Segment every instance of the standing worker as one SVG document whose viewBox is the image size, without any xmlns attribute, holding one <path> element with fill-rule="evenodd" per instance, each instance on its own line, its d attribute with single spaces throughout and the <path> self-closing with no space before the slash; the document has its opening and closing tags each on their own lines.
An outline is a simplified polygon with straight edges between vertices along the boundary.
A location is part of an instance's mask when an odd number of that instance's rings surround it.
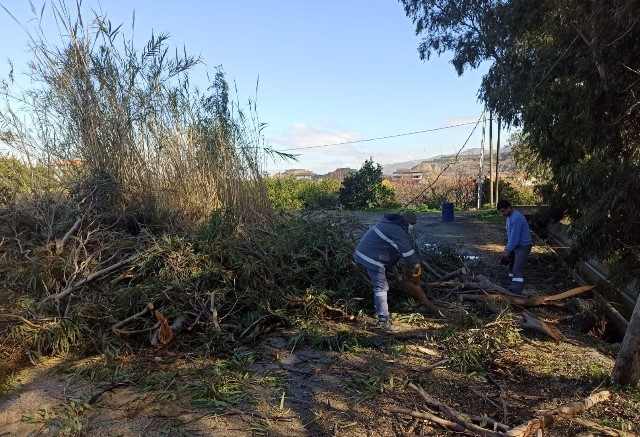
<svg viewBox="0 0 640 437">
<path fill-rule="evenodd" d="M 375 327 L 390 330 L 390 325 L 387 295 L 389 288 L 385 272 L 392 267 L 402 258 L 413 266 L 412 275 L 414 279 L 422 275 L 420 260 L 409 239 L 408 232 L 418 219 L 413 211 L 405 211 L 399 214 L 385 214 L 383 219 L 367 231 L 362 238 L 355 251 L 354 256 L 357 263 L 365 267 L 373 286 L 375 310 L 378 321 Z"/>
<path fill-rule="evenodd" d="M 524 280 L 523 270 L 532 248 L 532 240 L 530 230 L 527 222 L 524 216 L 518 211 L 514 209 L 509 201 L 505 200 L 500 200 L 497 204 L 497 209 L 506 220 L 507 244 L 501 256 L 501 262 L 504 264 L 509 264 L 509 275 L 511 278 L 511 292 L 518 294 L 523 294 Z"/>
</svg>

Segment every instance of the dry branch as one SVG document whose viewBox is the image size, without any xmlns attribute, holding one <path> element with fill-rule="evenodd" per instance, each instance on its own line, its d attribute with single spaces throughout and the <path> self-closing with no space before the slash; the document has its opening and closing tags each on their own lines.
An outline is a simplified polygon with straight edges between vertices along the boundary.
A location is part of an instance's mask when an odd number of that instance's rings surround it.
<svg viewBox="0 0 640 437">
<path fill-rule="evenodd" d="M 409 415 L 416 418 L 425 419 L 440 425 L 450 430 L 458 432 L 464 432 L 466 429 L 462 426 L 456 423 L 439 417 L 431 413 L 425 412 L 413 411 L 408 409 L 400 408 L 394 408 L 391 411 L 392 413 L 396 413 Z"/>
<path fill-rule="evenodd" d="M 114 334 L 118 335 L 124 333 L 120 328 L 133 320 L 138 319 L 147 314 L 149 311 L 154 309 L 153 303 L 148 303 L 143 310 L 113 325 L 111 329 Z"/>
<path fill-rule="evenodd" d="M 421 353 L 435 357 L 438 357 L 442 355 L 438 352 L 438 351 L 420 346 L 408 346 L 411 348 Z"/>
<path fill-rule="evenodd" d="M 512 304 L 528 308 L 545 305 L 547 303 L 567 298 L 589 291 L 595 287 L 590 285 L 575 288 L 559 294 L 547 296 L 522 297 L 511 294 L 500 294 L 470 295 L 461 295 L 462 300 L 487 302 L 505 300 L 509 301 Z M 467 285 L 473 287 L 476 283 L 465 283 L 463 288 L 467 289 Z"/>
<path fill-rule="evenodd" d="M 588 420 L 569 416 L 561 414 L 562 417 L 575 423 L 598 431 L 608 436 L 619 437 L 636 437 L 636 435 L 632 433 L 626 431 L 622 431 L 599 424 Z"/>
<path fill-rule="evenodd" d="M 426 373 L 438 367 L 448 363 L 451 360 L 447 359 L 443 359 L 433 364 L 428 366 L 422 370 L 422 373 Z"/>
<path fill-rule="evenodd" d="M 44 302 L 54 300 L 58 302 L 63 298 L 75 291 L 81 288 L 88 283 L 125 265 L 130 263 L 136 259 L 138 255 L 134 255 L 117 263 L 98 271 L 94 272 L 84 279 L 77 282 L 77 283 L 68 285 L 64 290 L 59 293 L 55 294 L 46 297 L 41 301 Z"/>
<path fill-rule="evenodd" d="M 422 267 L 436 277 L 442 276 L 432 268 L 426 261 L 422 260 L 421 263 Z"/>
<path fill-rule="evenodd" d="M 7 320 L 2 320 L 3 318 L 7 318 L 14 319 L 11 321 L 19 321 L 30 327 L 34 329 L 41 329 L 44 327 L 41 325 L 39 325 L 21 316 L 12 314 L 0 314 L 0 322 L 4 322 Z"/>
<path fill-rule="evenodd" d="M 580 413 L 588 409 L 597 403 L 605 401 L 610 398 L 610 391 L 600 391 L 588 397 L 581 401 L 568 403 L 561 406 L 553 410 L 514 428 L 505 434 L 510 437 L 528 437 L 533 435 L 539 430 L 546 429 L 557 421 L 564 419 L 568 416 L 572 416 Z"/>
<path fill-rule="evenodd" d="M 544 333 L 552 338 L 557 341 L 568 341 L 570 340 L 561 333 L 558 329 L 545 323 L 533 314 L 525 310 L 523 312 L 523 320 L 518 322 L 521 327 L 531 329 Z"/>
<path fill-rule="evenodd" d="M 508 296 L 513 296 L 513 293 L 506 289 L 498 285 L 491 281 L 483 275 L 476 275 L 475 280 L 482 289 L 486 289 L 495 291 Z"/>
<path fill-rule="evenodd" d="M 429 405 L 437 409 L 451 418 L 452 420 L 465 429 L 483 437 L 504 437 L 504 434 L 495 431 L 489 430 L 474 424 L 465 419 L 462 414 L 447 405 L 440 402 L 430 396 L 420 387 L 410 383 L 409 387 L 421 396 L 424 401 Z"/>
<path fill-rule="evenodd" d="M 57 254 L 61 254 L 64 250 L 64 246 L 69 238 L 73 235 L 82 222 L 82 218 L 77 218 L 77 219 L 73 226 L 67 232 L 63 237 L 63 238 L 57 241 L 56 242 L 56 252 Z"/>
</svg>

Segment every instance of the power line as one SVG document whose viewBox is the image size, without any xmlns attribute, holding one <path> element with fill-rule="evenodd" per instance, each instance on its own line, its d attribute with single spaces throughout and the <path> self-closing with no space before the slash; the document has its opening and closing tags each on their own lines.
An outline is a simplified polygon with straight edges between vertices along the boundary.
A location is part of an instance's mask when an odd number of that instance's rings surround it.
<svg viewBox="0 0 640 437">
<path fill-rule="evenodd" d="M 403 208 L 403 210 L 405 209 L 414 202 L 436 183 L 445 171 L 453 164 L 457 162 L 459 156 L 462 151 L 466 146 L 470 139 L 473 135 L 483 116 L 486 113 L 483 111 L 476 122 L 465 123 L 468 124 L 474 124 L 474 126 L 467 138 L 455 155 L 453 160 L 447 163 L 444 167 L 432 182 L 426 187 L 416 196 L 407 203 Z"/>
<path fill-rule="evenodd" d="M 454 128 L 469 125 L 477 123 L 475 122 L 467 122 L 458 124 L 445 126 L 423 130 L 419 131 L 409 132 L 373 138 L 328 144 L 311 146 L 300 147 L 296 148 L 283 149 L 277 150 L 281 152 L 300 150 L 319 148 L 359 143 L 375 141 L 379 140 L 392 138 L 412 135 L 436 131 Z"/>
</svg>

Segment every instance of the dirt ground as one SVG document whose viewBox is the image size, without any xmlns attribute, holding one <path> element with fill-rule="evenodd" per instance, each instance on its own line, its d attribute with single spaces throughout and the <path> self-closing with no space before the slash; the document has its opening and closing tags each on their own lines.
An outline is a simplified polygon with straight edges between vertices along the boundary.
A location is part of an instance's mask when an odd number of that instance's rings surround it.
<svg viewBox="0 0 640 437">
<path fill-rule="evenodd" d="M 551 308 L 537 313 L 560 328 L 573 342 L 558 342 L 529 331 L 522 332 L 526 340 L 496 353 L 483 371 L 465 372 L 445 360 L 450 359 L 451 347 L 439 341 L 448 322 L 430 317 L 397 317 L 398 333 L 383 333 L 370 329 L 374 319 L 366 316 L 319 323 L 326 332 L 349 333 L 345 342 L 325 345 L 295 340 L 294 332 L 276 331 L 256 345 L 258 353 L 243 384 L 250 397 L 225 410 L 198 407 L 172 388 L 175 382 L 169 379 L 163 391 L 146 391 L 115 377 L 106 378 L 78 372 L 79 363 L 49 358 L 12 376 L 12 390 L 0 400 L 0 436 L 80 435 L 97 436 L 411 436 L 416 435 L 445 436 L 459 435 L 433 424 L 390 412 L 394 408 L 417 409 L 424 404 L 407 386 L 409 382 L 420 385 L 433 397 L 462 412 L 492 418 L 512 427 L 566 402 L 580 400 L 602 387 L 612 390 L 612 399 L 596 406 L 580 416 L 612 428 L 640 430 L 640 390 L 612 388 L 607 378 L 614 363 L 615 349 L 596 335 L 574 331 L 566 321 L 570 316 L 560 308 Z M 454 222 L 442 223 L 439 214 L 420 214 L 415 233 L 417 244 L 425 248 L 442 242 L 456 245 L 469 255 L 468 265 L 497 283 L 508 286 L 506 271 L 497 261 L 505 241 L 504 222 L 472 213 L 457 213 Z M 553 260 L 543 242 L 538 240 L 526 271 L 525 294 L 554 294 L 576 286 Z M 160 374 L 172 366 L 194 366 L 197 358 L 169 352 L 140 351 L 148 375 Z M 548 436 L 575 436 L 587 431 L 585 426 L 563 420 L 544 434 Z M 390 301 L 399 316 L 405 311 L 398 290 L 391 290 Z M 369 224 L 377 221 L 382 214 L 360 214 L 361 220 Z M 215 359 L 199 364 L 215 369 Z"/>
</svg>

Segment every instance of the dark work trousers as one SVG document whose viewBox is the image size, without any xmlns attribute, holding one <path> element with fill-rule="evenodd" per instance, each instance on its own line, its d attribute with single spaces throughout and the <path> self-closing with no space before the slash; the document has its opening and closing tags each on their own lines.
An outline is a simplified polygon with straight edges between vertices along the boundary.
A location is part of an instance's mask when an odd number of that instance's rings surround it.
<svg viewBox="0 0 640 437">
<path fill-rule="evenodd" d="M 384 322 L 389 320 L 389 312 L 387 298 L 389 287 L 387 280 L 385 271 L 375 270 L 377 269 L 367 268 L 367 272 L 373 286 L 374 296 L 374 302 L 376 315 L 379 321 L 383 321 Z"/>
<path fill-rule="evenodd" d="M 511 291 L 515 293 L 522 294 L 524 285 L 524 277 L 523 273 L 525 265 L 532 248 L 532 245 L 528 245 L 524 246 L 517 246 L 512 253 L 513 254 L 510 265 L 509 275 L 511 278 Z"/>
</svg>

